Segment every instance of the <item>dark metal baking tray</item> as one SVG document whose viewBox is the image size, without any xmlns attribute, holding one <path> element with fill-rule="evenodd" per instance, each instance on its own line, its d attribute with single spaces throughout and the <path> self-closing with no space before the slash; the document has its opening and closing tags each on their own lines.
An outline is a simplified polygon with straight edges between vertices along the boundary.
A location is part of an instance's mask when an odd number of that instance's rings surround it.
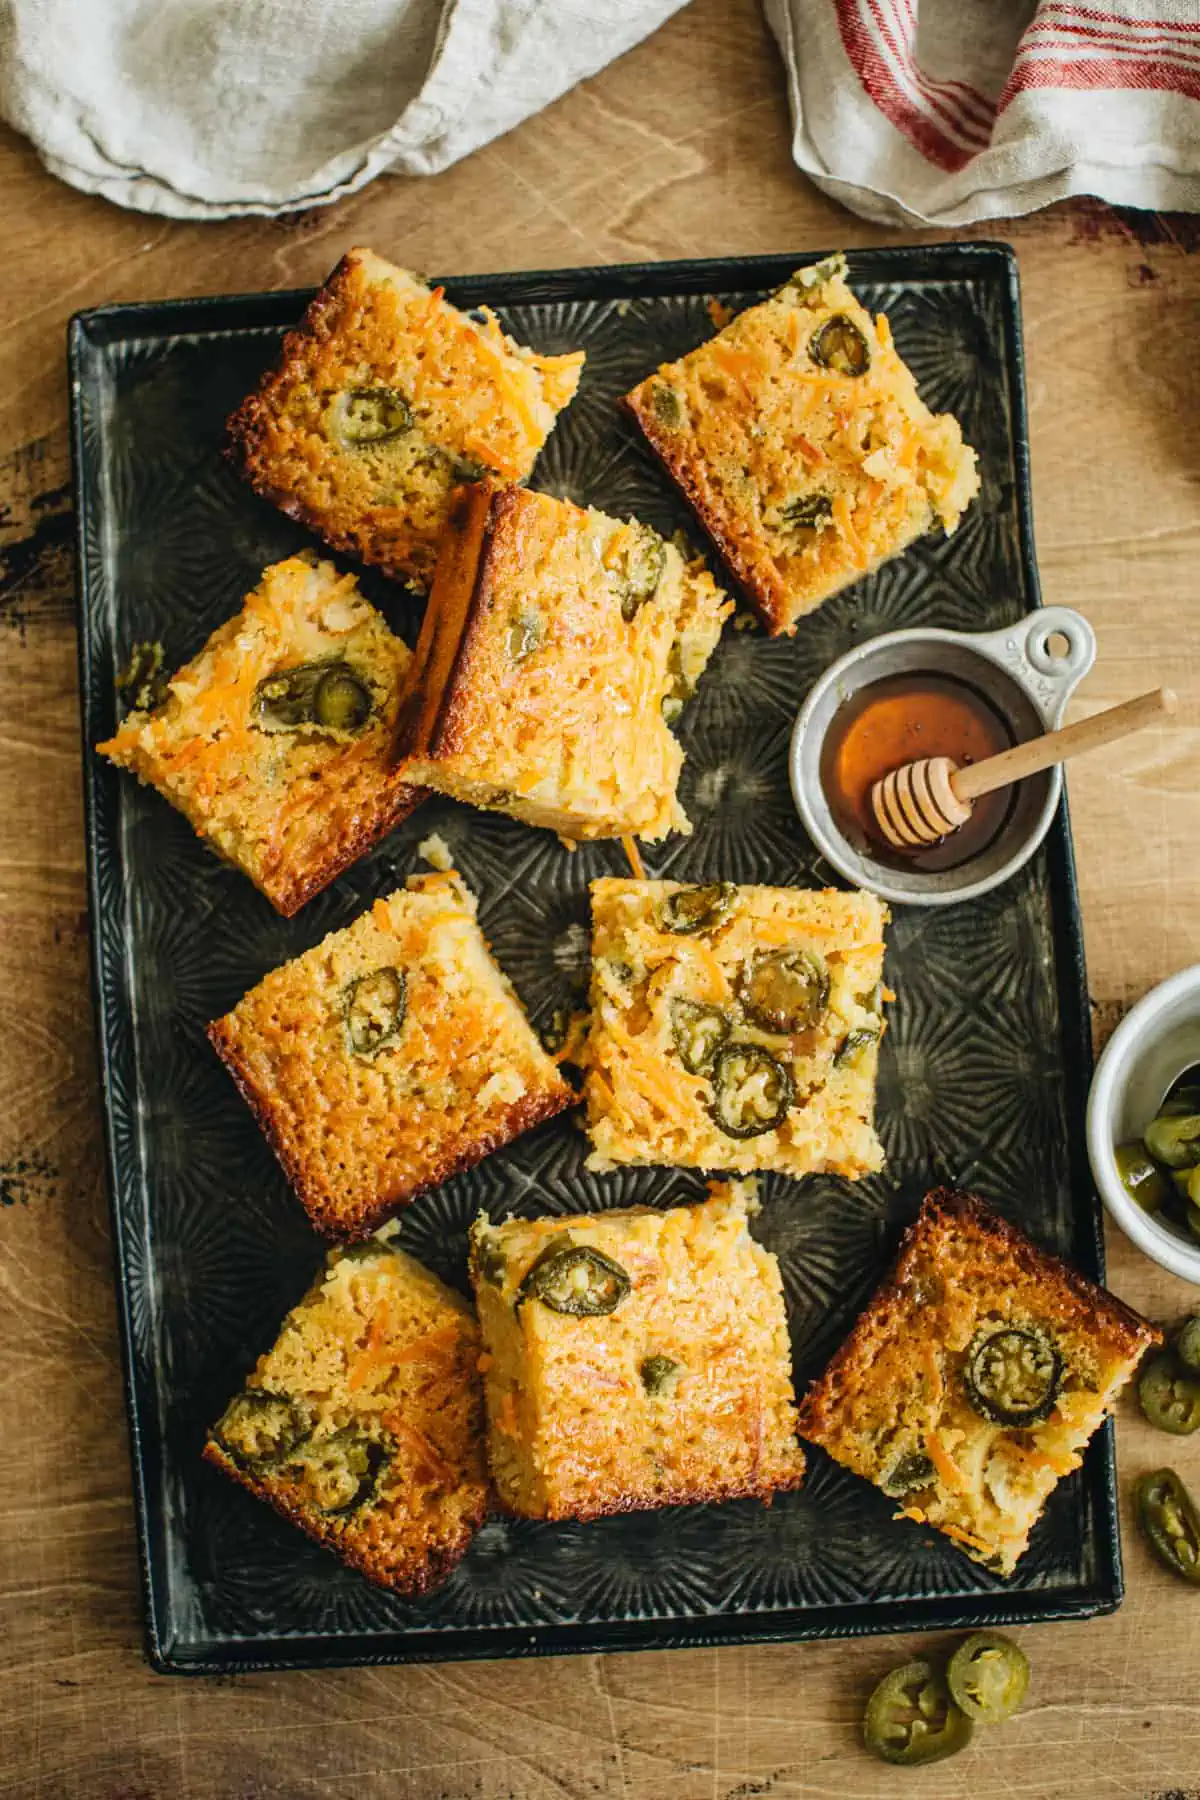
<svg viewBox="0 0 1200 1800">
<path fill-rule="evenodd" d="M 161 798 L 112 770 L 89 749 L 114 726 L 114 673 L 132 640 L 161 638 L 174 667 L 232 613 L 263 567 L 308 540 L 237 481 L 218 455 L 224 417 L 269 361 L 309 296 L 286 293 L 108 307 L 77 316 L 69 340 L 80 569 L 80 657 L 94 973 L 126 1381 L 151 1661 L 162 1671 L 195 1672 L 757 1641 L 1088 1616 L 1119 1604 L 1121 1579 L 1110 1427 L 1056 1494 L 1015 1579 L 994 1578 L 817 1452 L 806 1487 L 766 1508 L 748 1501 L 565 1526 L 493 1520 L 446 1587 L 417 1603 L 372 1588 L 198 1460 L 205 1429 L 304 1289 L 322 1251 L 201 1029 L 265 972 L 347 921 L 417 866 L 419 840 L 439 829 L 475 892 L 493 948 L 538 1022 L 577 995 L 586 975 L 588 879 L 625 866 L 615 844 L 565 850 L 550 833 L 432 801 L 294 920 L 281 921 L 244 878 L 211 857 Z M 846 1331 L 926 1187 L 948 1179 L 970 1185 L 1093 1278 L 1103 1274 L 1099 1216 L 1081 1147 L 1091 1044 L 1076 889 L 1066 811 L 1025 873 L 976 905 L 900 912 L 890 933 L 887 974 L 898 995 L 883 1053 L 878 1107 L 890 1171 L 863 1182 L 765 1180 L 758 1232 L 782 1259 L 798 1380 L 817 1372 Z M 788 795 L 786 749 L 791 718 L 816 674 L 857 639 L 906 624 L 994 628 L 1037 605 L 1017 276 L 1006 247 L 972 244 L 853 252 L 850 277 L 870 305 L 884 308 L 929 403 L 956 412 L 981 457 L 983 493 L 953 538 L 930 538 L 805 621 L 792 641 L 729 629 L 681 729 L 688 753 L 682 795 L 696 832 L 646 852 L 653 874 L 799 884 L 830 880 L 801 831 Z M 587 373 L 535 471 L 534 485 L 672 529 L 688 520 L 613 403 L 637 378 L 711 332 L 710 299 L 741 307 L 818 252 L 777 257 L 472 277 L 445 283 L 460 304 L 491 303 L 519 337 L 549 351 L 585 347 Z M 685 1170 L 584 1174 L 585 1141 L 570 1117 L 554 1121 L 418 1202 L 404 1215 L 404 1242 L 452 1280 L 464 1283 L 464 1227 L 481 1204 L 494 1214 L 680 1201 L 703 1192 L 702 1178 Z M 367 575 L 367 590 L 411 643 L 420 612 L 411 596 Z"/>
</svg>

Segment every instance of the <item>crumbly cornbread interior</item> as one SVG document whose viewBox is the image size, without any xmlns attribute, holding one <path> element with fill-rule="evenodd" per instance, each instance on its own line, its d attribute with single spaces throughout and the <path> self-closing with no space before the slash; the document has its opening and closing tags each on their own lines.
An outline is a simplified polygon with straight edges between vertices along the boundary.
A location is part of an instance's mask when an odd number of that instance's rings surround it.
<svg viewBox="0 0 1200 1800">
<path fill-rule="evenodd" d="M 412 1593 L 421 1593 L 442 1579 L 462 1556 L 485 1515 L 487 1502 L 477 1321 L 467 1302 L 394 1244 L 375 1240 L 331 1253 L 309 1292 L 287 1317 L 277 1339 L 211 1432 L 205 1456 L 373 1580 Z"/>
<path fill-rule="evenodd" d="M 635 520 L 622 521 L 547 495 L 495 488 L 461 497 L 462 526 L 453 513 L 409 683 L 413 691 L 431 683 L 438 688 L 437 707 L 420 706 L 417 727 L 403 746 L 409 780 L 576 839 L 637 835 L 651 840 L 691 828 L 676 795 L 684 751 L 669 726 L 694 691 L 732 607 L 704 565 Z M 475 534 L 469 555 L 453 539 L 456 531 Z M 455 619 L 452 645 L 446 641 L 448 619 Z M 473 516 L 486 507 L 485 523 Z"/>
<path fill-rule="evenodd" d="M 241 869 L 282 913 L 290 914 L 373 844 L 425 797 L 394 764 L 392 752 L 401 692 L 412 654 L 362 595 L 355 579 L 307 552 L 268 567 L 242 607 L 169 682 L 160 705 L 130 712 L 99 751 L 161 792 L 215 851 Z M 273 678 L 285 684 L 300 669 L 358 684 L 361 714 L 343 713 L 352 728 L 312 717 L 284 726 L 263 698 Z"/>
<path fill-rule="evenodd" d="M 798 271 L 775 295 L 740 313 L 720 332 L 683 358 L 660 366 L 625 398 L 651 446 L 693 506 L 772 633 L 793 631 L 801 616 L 898 553 L 936 525 L 951 533 L 980 486 L 975 457 L 952 414 L 933 414 L 919 396 L 914 377 L 896 350 L 888 320 L 882 312 L 872 318 L 847 285 L 845 257 L 837 256 Z"/>
<path fill-rule="evenodd" d="M 255 489 L 318 532 L 327 541 L 422 587 L 431 579 L 452 489 L 459 483 L 492 473 L 506 480 L 524 479 L 581 378 L 583 352 L 546 356 L 514 341 L 487 306 L 468 314 L 445 299 L 443 291 L 364 248 L 350 250 L 313 301 L 300 328 L 286 336 L 281 360 L 228 422 L 231 454 Z"/>
<path fill-rule="evenodd" d="M 471 1263 L 483 1338 L 491 1471 L 500 1501 L 515 1513 L 540 1518 L 584 1518 L 626 1510 L 747 1495 L 763 1498 L 801 1483 L 805 1463 L 796 1440 L 791 1361 L 781 1277 L 775 1257 L 753 1239 L 748 1228 L 749 1192 L 739 1184 L 723 1184 L 704 1203 L 661 1211 L 647 1208 L 491 1225 L 480 1218 L 472 1232 Z M 538 1297 L 565 1248 L 574 1258 L 559 1305 L 570 1308 L 590 1256 L 615 1264 L 627 1285 L 615 1307 L 600 1315 L 557 1309 Z M 621 1284 L 601 1263 L 601 1279 Z"/>
<path fill-rule="evenodd" d="M 1014 1571 L 1050 1493 L 1081 1462 L 1084 1449 L 1159 1331 L 1064 1264 L 1044 1253 L 972 1196 L 939 1190 L 928 1197 L 891 1273 L 824 1375 L 801 1401 L 801 1434 L 895 1498 L 904 1516 L 938 1527 L 976 1559 L 1006 1575 Z M 999 1355 L 1057 1358 L 1056 1385 L 1046 1415 L 1016 1426 L 982 1412 L 971 1378 L 989 1339 Z M 1022 1370 L 1018 1359 L 1012 1379 L 1030 1381 L 1038 1370 Z"/>
<path fill-rule="evenodd" d="M 772 1169 L 795 1176 L 824 1171 L 854 1178 L 881 1168 L 884 1156 L 872 1120 L 884 997 L 882 985 L 886 907 L 872 894 L 715 884 L 695 889 L 679 883 L 607 878 L 592 882 L 591 1027 L 583 1056 L 588 1129 L 593 1147 L 587 1166 L 600 1172 L 621 1164 L 651 1163 L 747 1173 Z M 748 1090 L 745 1135 L 731 1135 L 719 1114 L 736 1081 Z M 762 1126 L 763 1107 L 752 1104 L 773 1086 L 787 1089 L 775 1127 Z M 761 1004 L 762 989 L 777 979 L 783 986 L 785 1015 L 773 1021 Z M 788 1017 L 788 992 L 807 975 L 812 1004 Z M 700 910 L 696 928 L 670 930 L 681 909 Z"/>
<path fill-rule="evenodd" d="M 208 1034 L 270 1138 L 293 1185 L 318 1228 L 339 1239 L 365 1236 L 406 1202 L 572 1102 L 574 1094 L 530 1027 L 511 985 L 493 959 L 478 924 L 474 898 L 454 871 L 411 876 L 405 887 L 379 899 L 353 923 L 263 978 Z"/>
</svg>

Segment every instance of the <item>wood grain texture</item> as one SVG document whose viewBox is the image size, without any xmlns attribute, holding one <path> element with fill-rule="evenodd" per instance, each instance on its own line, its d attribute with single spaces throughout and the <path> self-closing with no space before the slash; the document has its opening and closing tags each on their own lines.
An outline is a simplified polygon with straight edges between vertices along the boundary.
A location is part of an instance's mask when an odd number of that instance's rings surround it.
<svg viewBox="0 0 1200 1800">
<path fill-rule="evenodd" d="M 1116 1618 L 1019 1633 L 1035 1667 L 1031 1699 L 1015 1722 L 983 1736 L 970 1756 L 912 1777 L 869 1762 L 856 1740 L 868 1688 L 915 1640 L 188 1681 L 155 1678 L 140 1661 L 140 1610 L 89 1012 L 67 478 L 64 324 L 71 310 L 108 301 L 315 283 L 354 241 L 430 269 L 457 271 L 852 246 L 894 239 L 839 210 L 793 170 L 784 90 L 773 47 L 753 0 L 698 0 L 649 42 L 520 130 L 432 181 L 385 179 L 342 205 L 283 221 L 176 224 L 119 212 L 54 183 L 21 140 L 0 135 L 5 280 L 0 288 L 0 1437 L 0 1795 L 27 1800 L 608 1800 L 884 1800 L 910 1785 L 928 1800 L 1137 1800 L 1200 1793 L 1200 1598 L 1158 1571 L 1127 1532 L 1128 1602 Z M 1181 695 L 1177 719 L 1071 769 L 1070 783 L 1097 1028 L 1104 1033 L 1142 990 L 1200 954 L 1200 657 L 1191 588 L 1200 539 L 1200 362 L 1191 353 L 1200 283 L 1193 233 L 1124 220 L 1086 201 L 996 229 L 1020 254 L 1031 389 L 1035 512 L 1045 599 L 1085 611 L 1100 635 L 1100 659 L 1071 712 L 1075 718 L 1167 680 Z M 1190 1293 L 1113 1237 L 1109 1272 L 1117 1293 L 1160 1319 L 1182 1311 Z M 1156 1438 L 1126 1403 L 1120 1425 L 1121 1482 L 1166 1459 L 1200 1487 L 1200 1444 Z"/>
</svg>

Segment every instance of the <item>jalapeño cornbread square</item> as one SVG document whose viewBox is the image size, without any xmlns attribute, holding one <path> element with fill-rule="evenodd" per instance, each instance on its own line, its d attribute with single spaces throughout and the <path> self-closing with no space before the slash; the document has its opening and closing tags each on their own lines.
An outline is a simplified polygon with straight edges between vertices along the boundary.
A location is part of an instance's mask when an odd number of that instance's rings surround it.
<svg viewBox="0 0 1200 1800">
<path fill-rule="evenodd" d="M 584 1056 L 587 1121 L 593 1148 L 587 1167 L 602 1171 L 619 1164 L 662 1164 L 737 1171 L 776 1170 L 795 1177 L 823 1171 L 853 1178 L 880 1169 L 884 1157 L 872 1121 L 884 993 L 881 985 L 887 908 L 873 895 L 714 883 L 704 886 L 610 878 L 592 882 L 591 1028 Z"/>
<path fill-rule="evenodd" d="M 311 1289 L 286 1319 L 276 1341 L 208 1436 L 204 1456 L 367 1577 L 409 1595 L 421 1594 L 443 1581 L 464 1554 L 487 1512 L 487 1492 L 477 1323 L 468 1303 L 396 1246 L 373 1238 L 351 1249 L 331 1253 Z"/>
<path fill-rule="evenodd" d="M 872 319 L 847 286 L 845 257 L 839 255 L 799 271 L 773 297 L 739 314 L 721 332 L 675 363 L 663 365 L 625 398 L 652 449 L 695 510 L 772 634 L 791 632 L 802 615 L 899 552 L 936 525 L 951 533 L 979 487 L 976 459 L 953 416 L 931 414 L 894 346 L 885 315 Z"/>
<path fill-rule="evenodd" d="M 827 1370 L 802 1401 L 800 1433 L 896 1501 L 902 1515 L 939 1528 L 976 1559 L 1006 1575 L 1013 1572 L 1049 1494 L 1082 1460 L 1082 1453 L 1147 1348 L 1162 1339 L 1158 1330 L 1056 1258 L 1045 1254 L 971 1195 L 941 1189 L 929 1194 L 892 1270 Z"/>
<path fill-rule="evenodd" d="M 401 690 L 411 654 L 359 592 L 355 579 L 304 553 L 268 568 L 237 616 L 215 631 L 199 654 L 157 691 L 143 691 L 115 734 L 97 750 L 165 795 L 210 846 L 245 873 L 283 915 L 290 916 L 412 811 L 424 796 L 394 765 L 392 754 Z"/>
<path fill-rule="evenodd" d="M 208 1035 L 257 1117 L 316 1228 L 335 1239 L 360 1239 L 422 1191 L 465 1169 L 572 1102 L 574 1094 L 536 1038 L 506 977 L 496 965 L 477 923 L 475 900 L 452 872 L 418 876 L 306 953 L 265 976 L 228 1015 L 208 1026 Z"/>
<path fill-rule="evenodd" d="M 735 1184 L 714 1186 L 709 1201 L 662 1212 L 649 1208 L 490 1225 L 482 1216 L 471 1232 L 471 1266 L 483 1338 L 490 1466 L 499 1501 L 516 1515 L 548 1519 L 577 1519 L 667 1505 L 749 1496 L 763 1498 L 801 1484 L 805 1462 L 799 1445 L 783 1289 L 777 1259 L 749 1235 L 746 1191 Z"/>
<path fill-rule="evenodd" d="M 398 746 L 409 778 L 461 799 L 579 839 L 636 835 L 652 839 L 691 828 L 675 796 L 684 753 L 669 726 L 698 682 L 732 607 L 701 563 L 688 561 L 652 529 L 542 494 L 481 482 L 456 494 L 410 676 Z"/>
<path fill-rule="evenodd" d="M 346 254 L 311 304 L 300 327 L 285 337 L 281 360 L 229 420 L 229 453 L 256 491 L 336 546 L 424 587 L 432 575 L 439 538 L 454 485 L 492 473 L 510 481 L 524 479 L 579 382 L 584 353 L 544 356 L 511 340 L 486 307 L 477 319 L 459 310 L 417 277 L 362 248 Z"/>
</svg>

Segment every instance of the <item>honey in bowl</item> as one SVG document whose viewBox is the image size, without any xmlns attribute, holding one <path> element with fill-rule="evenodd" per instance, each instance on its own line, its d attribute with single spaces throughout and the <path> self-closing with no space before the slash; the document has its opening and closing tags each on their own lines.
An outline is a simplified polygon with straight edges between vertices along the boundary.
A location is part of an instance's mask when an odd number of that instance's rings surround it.
<svg viewBox="0 0 1200 1800">
<path fill-rule="evenodd" d="M 1015 796 L 1009 787 L 977 798 L 968 822 L 936 843 L 910 850 L 899 850 L 882 837 L 871 807 L 871 791 L 876 782 L 895 769 L 923 757 L 946 756 L 962 767 L 1010 748 L 1015 740 L 1004 718 L 981 692 L 965 681 L 930 672 L 907 672 L 882 678 L 861 688 L 834 716 L 826 733 L 820 764 L 821 783 L 836 826 L 857 850 L 879 862 L 933 872 L 957 868 L 985 850 L 1004 828 Z"/>
</svg>

